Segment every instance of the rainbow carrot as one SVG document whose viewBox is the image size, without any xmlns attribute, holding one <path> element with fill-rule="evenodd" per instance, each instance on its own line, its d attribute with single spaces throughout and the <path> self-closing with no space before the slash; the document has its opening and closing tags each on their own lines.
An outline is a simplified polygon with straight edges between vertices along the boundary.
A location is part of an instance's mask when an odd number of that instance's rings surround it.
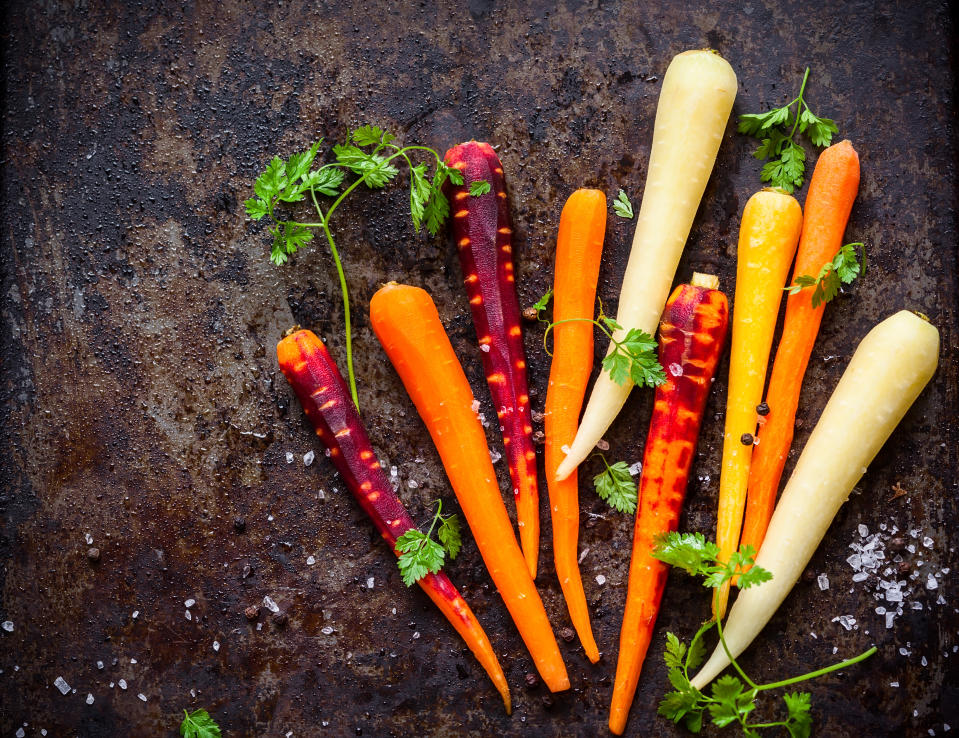
<svg viewBox="0 0 959 738">
<path fill-rule="evenodd" d="M 446 188 L 453 210 L 452 226 L 488 384 L 498 416 L 513 487 L 521 545 L 531 576 L 535 579 L 537 568 L 540 524 L 535 452 L 532 439 L 532 431 L 519 306 L 515 288 L 511 241 L 512 232 L 502 166 L 490 144 L 471 141 L 451 148 L 445 155 L 446 164 L 463 172 L 463 185 L 457 186 L 447 179 Z M 471 184 L 485 180 L 490 186 L 488 193 L 476 196 L 470 194 Z"/>
<path fill-rule="evenodd" d="M 655 624 L 668 573 L 668 566 L 652 556 L 656 538 L 677 528 L 706 403 L 714 374 L 722 352 L 728 327 L 728 307 L 725 295 L 718 290 L 718 279 L 711 275 L 694 274 L 690 284 L 677 287 L 666 304 L 660 328 L 659 362 L 667 369 L 667 381 L 656 389 L 654 407 L 645 447 L 626 603 L 620 639 L 620 647 L 609 717 L 609 728 L 616 735 L 623 733 Z"/>
<path fill-rule="evenodd" d="M 371 324 L 430 433 L 485 564 L 524 641 L 543 680 L 552 692 L 569 689 L 568 675 L 544 608 L 516 539 L 498 487 L 484 431 L 473 407 L 473 393 L 428 293 L 419 288 L 391 283 L 374 294 L 370 306 Z"/>
<path fill-rule="evenodd" d="M 342 376 L 325 346 L 313 332 L 300 330 L 284 338 L 277 346 L 278 359 L 282 372 L 294 390 L 317 434 L 330 452 L 330 458 L 359 504 L 397 556 L 396 544 L 398 537 L 416 525 L 392 489 L 374 453 L 365 428 Z M 511 710 L 511 699 L 507 681 L 490 642 L 474 614 L 445 574 L 441 571 L 435 574 L 429 573 L 417 582 L 462 637 L 485 670 L 502 696 L 508 714 Z"/>
</svg>

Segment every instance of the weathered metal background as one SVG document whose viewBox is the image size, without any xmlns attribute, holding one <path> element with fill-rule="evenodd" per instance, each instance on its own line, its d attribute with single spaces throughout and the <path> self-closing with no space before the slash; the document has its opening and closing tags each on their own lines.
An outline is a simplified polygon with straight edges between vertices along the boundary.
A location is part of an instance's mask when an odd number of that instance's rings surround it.
<svg viewBox="0 0 959 738">
<path fill-rule="evenodd" d="M 865 665 L 810 684 L 820 735 L 927 735 L 959 727 L 957 433 L 956 119 L 955 28 L 946 3 L 722 2 L 686 7 L 679 3 L 457 3 L 113 3 L 79 0 L 7 3 L 3 15 L 2 302 L 0 620 L 14 623 L 0 634 L 0 733 L 99 736 L 174 735 L 183 708 L 207 707 L 229 735 L 604 735 L 627 571 L 632 521 L 599 503 L 583 476 L 583 571 L 603 660 L 592 667 L 575 642 L 563 644 L 574 689 L 556 697 L 525 683 L 532 665 L 470 542 L 450 571 L 492 638 L 512 685 L 516 711 L 508 718 L 478 665 L 422 593 L 402 587 L 392 558 L 320 454 L 310 467 L 301 458 L 317 444 L 276 367 L 274 345 L 294 321 L 322 333 L 343 362 L 342 312 L 331 261 L 318 242 L 282 270 L 268 263 L 266 233 L 241 213 L 253 178 L 274 152 L 290 153 L 320 136 L 336 142 L 352 126 L 370 121 L 439 150 L 472 136 L 498 145 L 511 187 L 521 302 L 528 305 L 550 285 L 554 233 L 563 200 L 578 185 L 626 190 L 640 202 L 661 76 L 674 53 L 710 45 L 730 60 L 741 80 L 735 112 L 753 111 L 791 96 L 806 64 L 813 68 L 809 95 L 815 110 L 834 117 L 861 154 L 863 178 L 848 237 L 869 243 L 869 274 L 828 310 L 806 383 L 796 447 L 800 448 L 859 339 L 879 320 L 904 307 L 924 311 L 943 333 L 940 370 L 836 519 L 807 574 L 742 662 L 761 679 L 793 674 L 878 645 L 881 652 Z M 492 414 L 456 260 L 446 239 L 413 234 L 401 184 L 383 193 L 357 193 L 335 219 L 355 306 L 360 405 L 383 461 L 398 468 L 404 501 L 421 521 L 435 497 L 456 506 L 427 434 L 368 327 L 366 304 L 379 283 L 396 278 L 431 290 L 486 413 Z M 751 144 L 730 126 L 677 278 L 711 268 L 732 291 L 739 213 L 759 181 Z M 916 602 L 887 630 L 868 582 L 854 583 L 846 558 L 859 525 L 918 531 L 917 550 L 899 565 Z M 689 636 L 708 611 L 707 593 L 683 576 L 672 576 L 630 723 L 631 734 L 672 735 L 654 708 L 666 685 L 660 645 L 667 629 Z M 713 531 L 726 366 L 710 401 L 683 524 L 686 529 Z M 637 391 L 608 435 L 616 459 L 640 460 L 651 395 Z M 610 218 L 600 294 L 614 308 L 634 223 Z M 551 562 L 550 529 L 545 507 L 541 591 L 557 632 L 569 625 Z M 541 408 L 548 368 L 539 326 L 527 326 L 530 379 Z M 252 624 L 243 612 L 268 594 L 286 615 L 285 625 L 262 609 Z M 761 708 L 772 719 L 780 709 L 771 698 Z M 831 587 L 821 592 L 814 576 L 824 571 Z M 72 687 L 64 696 L 53 685 L 59 675 Z M 849 632 L 833 617 L 855 616 Z M 938 590 L 923 585 L 937 571 Z"/>
</svg>

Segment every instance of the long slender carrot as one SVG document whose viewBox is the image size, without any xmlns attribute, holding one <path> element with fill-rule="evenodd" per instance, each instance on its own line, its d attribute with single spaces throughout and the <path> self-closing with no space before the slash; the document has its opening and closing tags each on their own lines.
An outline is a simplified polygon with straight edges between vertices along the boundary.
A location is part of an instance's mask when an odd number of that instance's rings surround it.
<svg viewBox="0 0 959 738">
<path fill-rule="evenodd" d="M 599 659 L 599 652 L 592 631 L 578 563 L 579 506 L 578 501 L 578 479 L 576 469 L 565 480 L 557 480 L 555 472 L 565 455 L 562 449 L 573 441 L 593 361 L 593 318 L 598 276 L 606 225 L 607 207 L 605 193 L 594 189 L 580 189 L 573 193 L 564 206 L 560 218 L 554 274 L 553 312 L 553 352 L 545 408 L 545 468 L 551 511 L 555 568 L 573 625 L 588 658 L 595 664 Z"/>
<path fill-rule="evenodd" d="M 448 179 L 445 186 L 453 208 L 452 226 L 488 384 L 496 409 L 513 486 L 521 546 L 532 577 L 536 578 L 540 530 L 538 492 L 525 359 L 512 259 L 511 228 L 502 164 L 490 144 L 471 141 L 451 148 L 445 155 L 446 164 L 463 172 L 463 185 L 456 186 Z M 488 193 L 475 196 L 470 194 L 471 186 L 482 179 L 490 185 Z"/>
<path fill-rule="evenodd" d="M 552 692 L 570 688 L 568 675 L 544 608 L 516 539 L 498 487 L 484 431 L 473 407 L 474 396 L 429 295 L 420 288 L 390 283 L 374 294 L 370 304 L 371 324 L 431 435 L 484 562 L 544 681 Z"/>
<path fill-rule="evenodd" d="M 311 331 L 299 330 L 284 338 L 276 347 L 280 368 L 297 395 L 318 436 L 330 452 L 330 458 L 358 502 L 397 556 L 396 539 L 416 525 L 393 491 L 374 453 L 364 426 L 341 374 L 323 343 Z M 459 633 L 485 670 L 502 696 L 508 714 L 511 710 L 509 687 L 500 664 L 484 631 L 474 614 L 444 573 L 429 573 L 417 582 Z"/>
<path fill-rule="evenodd" d="M 720 559 L 726 561 L 739 545 L 757 416 L 757 407 L 761 401 L 771 347 L 786 278 L 798 244 L 802 223 L 802 211 L 796 199 L 780 190 L 769 188 L 756 193 L 747 203 L 743 213 L 738 244 L 736 289 L 733 306 L 731 352 L 720 485 L 716 543 L 720 549 Z M 729 582 L 714 591 L 713 612 L 716 617 L 724 616 L 728 600 Z"/>
<path fill-rule="evenodd" d="M 652 637 L 669 567 L 652 556 L 656 537 L 677 528 L 702 420 L 703 411 L 723 348 L 728 326 L 728 308 L 726 296 L 718 290 L 718 281 L 714 276 L 695 274 L 690 284 L 678 286 L 666 304 L 660 328 L 659 362 L 667 369 L 667 382 L 656 389 L 654 407 L 645 447 L 626 603 L 620 639 L 620 646 L 609 719 L 609 729 L 618 736 L 624 731 L 646 653 Z"/>
<path fill-rule="evenodd" d="M 746 509 L 741 544 L 750 544 L 759 550 L 772 514 L 784 466 L 791 444 L 802 382 L 820 326 L 826 303 L 812 308 L 811 289 L 806 288 L 788 297 L 783 331 L 773 365 L 766 400 L 769 412 L 758 434 L 759 444 L 755 450 L 749 475 Z M 860 177 L 859 158 L 850 141 L 845 140 L 826 149 L 818 158 L 806 199 L 802 231 L 792 278 L 801 275 L 816 275 L 824 264 L 833 259 L 841 246 L 844 233 L 858 189 Z"/>
</svg>

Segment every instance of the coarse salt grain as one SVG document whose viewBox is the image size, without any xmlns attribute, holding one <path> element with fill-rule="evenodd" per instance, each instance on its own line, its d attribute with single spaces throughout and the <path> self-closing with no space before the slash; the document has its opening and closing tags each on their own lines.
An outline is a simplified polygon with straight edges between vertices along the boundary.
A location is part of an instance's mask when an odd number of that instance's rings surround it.
<svg viewBox="0 0 959 738">
<path fill-rule="evenodd" d="M 471 404 L 471 409 L 474 413 L 479 411 L 481 405 L 479 401 L 474 399 L 472 403 Z"/>
<path fill-rule="evenodd" d="M 631 476 L 636 476 L 640 474 L 642 469 L 642 462 L 636 462 L 629 466 L 628 470 Z"/>
<path fill-rule="evenodd" d="M 931 548 L 934 544 L 933 538 L 927 536 L 922 538 L 922 545 L 927 548 Z"/>
<path fill-rule="evenodd" d="M 826 573 L 821 573 L 817 578 L 817 582 L 820 589 L 824 591 L 829 589 L 829 581 L 828 577 Z"/>
<path fill-rule="evenodd" d="M 868 528 L 864 524 L 860 524 L 857 526 L 857 530 L 861 538 L 866 538 L 868 535 Z"/>
<path fill-rule="evenodd" d="M 140 611 L 137 610 L 133 611 L 131 616 L 133 620 L 134 619 L 137 619 L 138 615 L 139 617 L 139 612 Z"/>
<path fill-rule="evenodd" d="M 126 690 L 128 686 L 126 680 L 124 679 L 119 679 L 117 683 L 117 684 L 122 690 Z"/>
<path fill-rule="evenodd" d="M 54 682 L 54 686 L 59 690 L 62 695 L 65 695 L 69 693 L 71 688 L 68 683 L 64 680 L 62 676 L 58 676 Z"/>
<path fill-rule="evenodd" d="M 890 682 L 890 686 L 896 688 L 900 687 L 899 686 L 899 682 L 897 681 L 892 681 L 894 682 Z"/>
<path fill-rule="evenodd" d="M 23 728 L 24 727 L 19 727 L 15 734 L 16 738 L 25 738 L 25 732 Z"/>
<path fill-rule="evenodd" d="M 927 577 L 926 584 L 926 588 L 929 590 L 934 590 L 938 588 L 938 582 L 935 577 L 931 572 Z"/>
<path fill-rule="evenodd" d="M 303 457 L 303 462 L 305 466 L 309 466 L 313 463 L 315 456 L 314 450 L 309 450 Z"/>
<path fill-rule="evenodd" d="M 598 574 L 597 576 L 596 574 L 595 581 L 596 581 L 598 585 L 604 585 L 607 581 L 606 577 L 602 574 Z"/>
<path fill-rule="evenodd" d="M 321 628 L 321 632 L 325 635 L 331 635 L 334 631 L 334 629 L 330 626 L 323 626 L 325 627 Z"/>
<path fill-rule="evenodd" d="M 98 660 L 96 663 L 97 668 L 101 671 L 104 667 L 104 663 L 103 662 Z"/>
<path fill-rule="evenodd" d="M 263 597 L 263 605 L 272 612 L 275 613 L 279 611 L 279 607 L 275 601 L 268 595 Z"/>
<path fill-rule="evenodd" d="M 409 479 L 407 483 L 408 488 L 410 489 L 414 489 L 418 488 L 418 484 L 415 480 L 411 479 Z"/>
<path fill-rule="evenodd" d="M 3 622 L 0 626 L 4 631 L 9 632 L 13 632 L 15 627 L 14 622 L 9 620 Z"/>
<path fill-rule="evenodd" d="M 133 658 L 130 659 L 130 664 L 133 665 L 137 664 L 138 663 L 137 659 Z"/>
<path fill-rule="evenodd" d="M 312 566 L 314 565 L 316 560 L 314 556 L 311 555 L 307 557 L 306 561 L 307 565 Z"/>
<path fill-rule="evenodd" d="M 190 611 L 186 610 L 184 614 L 185 618 L 188 620 L 192 621 L 192 615 Z"/>
<path fill-rule="evenodd" d="M 93 704 L 95 700 L 94 696 L 90 693 L 89 692 L 85 700 L 85 701 L 87 705 L 91 705 Z"/>
<path fill-rule="evenodd" d="M 501 460 L 502 454 L 496 450 L 490 449 L 489 451 L 491 462 L 495 464 Z"/>
<path fill-rule="evenodd" d="M 421 636 L 419 632 L 417 631 L 412 634 L 412 639 L 417 640 L 415 639 L 419 639 Z"/>
<path fill-rule="evenodd" d="M 186 608 L 190 608 L 194 605 L 196 604 L 196 600 L 191 598 L 184 601 L 184 604 Z"/>
<path fill-rule="evenodd" d="M 369 577 L 368 577 L 366 581 L 367 587 L 369 589 L 373 589 L 374 587 L 375 582 L 375 578 L 371 576 Z"/>
<path fill-rule="evenodd" d="M 483 352 L 488 353 L 491 351 L 491 347 L 487 344 L 482 344 L 481 343 L 480 348 Z"/>
<path fill-rule="evenodd" d="M 295 457 L 293 453 L 288 451 L 287 451 L 285 455 L 286 463 L 291 465 L 294 461 Z"/>
<path fill-rule="evenodd" d="M 218 641 L 214 640 L 212 646 L 214 651 L 217 652 L 220 650 L 220 645 Z"/>
<path fill-rule="evenodd" d="M 145 702 L 148 700 L 147 699 L 146 695 L 142 693 L 138 693 L 138 697 L 141 701 Z"/>
</svg>

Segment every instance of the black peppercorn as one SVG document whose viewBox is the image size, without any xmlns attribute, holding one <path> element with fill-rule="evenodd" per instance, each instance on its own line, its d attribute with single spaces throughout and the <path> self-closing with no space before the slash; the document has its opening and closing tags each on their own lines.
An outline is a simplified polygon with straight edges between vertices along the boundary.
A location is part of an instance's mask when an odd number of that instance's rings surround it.
<svg viewBox="0 0 959 738">
<path fill-rule="evenodd" d="M 748 446 L 753 445 L 754 441 L 753 435 L 749 433 L 744 433 L 741 437 L 741 443 Z"/>
<path fill-rule="evenodd" d="M 242 533 L 245 531 L 246 525 L 245 519 L 241 517 L 237 517 L 234 521 L 233 525 L 234 529 L 237 533 Z"/>
<path fill-rule="evenodd" d="M 769 406 L 766 402 L 762 402 L 756 407 L 757 413 L 761 416 L 765 416 L 769 414 L 770 410 Z"/>
</svg>

